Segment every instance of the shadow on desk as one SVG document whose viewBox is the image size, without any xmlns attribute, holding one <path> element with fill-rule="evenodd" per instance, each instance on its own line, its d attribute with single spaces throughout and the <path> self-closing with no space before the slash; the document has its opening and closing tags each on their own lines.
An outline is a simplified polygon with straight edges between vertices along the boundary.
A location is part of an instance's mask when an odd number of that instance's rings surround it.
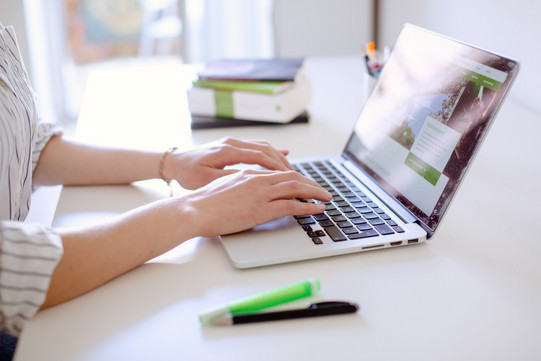
<svg viewBox="0 0 541 361">
<path fill-rule="evenodd" d="M 186 333 L 198 332 L 197 339 L 202 338 L 206 341 L 270 335 L 284 337 L 302 334 L 314 329 L 315 322 L 327 333 L 333 330 L 364 329 L 367 322 L 363 316 L 363 299 L 352 298 L 335 280 L 322 284 L 322 291 L 318 297 L 296 301 L 300 304 L 327 299 L 341 299 L 359 302 L 361 308 L 358 314 L 324 318 L 273 322 L 231 327 L 201 327 L 198 317 L 200 312 L 210 306 L 277 287 L 299 279 L 310 277 L 325 279 L 325 274 L 343 275 L 347 277 L 348 273 L 377 272 L 377 268 L 399 267 L 400 262 L 415 262 L 432 257 L 429 246 L 422 245 L 410 247 L 413 251 L 393 249 L 363 254 L 356 254 L 246 270 L 233 269 L 216 239 L 198 238 L 188 241 L 169 252 L 77 299 L 41 312 L 34 321 L 32 332 L 40 332 L 39 322 L 47 325 L 58 324 L 53 335 L 45 332 L 41 337 L 63 338 L 69 341 L 63 351 L 66 359 L 79 354 L 82 347 L 107 351 L 109 342 L 119 347 L 138 347 L 131 345 L 134 339 L 145 344 L 144 349 L 159 352 L 160 345 L 178 344 L 179 348 L 191 346 Z M 70 315 L 71 328 L 62 327 L 65 315 Z M 74 330 L 84 330 L 79 337 L 72 338 Z M 394 258 L 385 257 L 388 252 L 394 252 Z M 230 268 L 224 275 L 223 268 Z M 200 264 L 209 266 L 205 270 Z M 356 263 L 355 269 L 350 268 Z"/>
</svg>

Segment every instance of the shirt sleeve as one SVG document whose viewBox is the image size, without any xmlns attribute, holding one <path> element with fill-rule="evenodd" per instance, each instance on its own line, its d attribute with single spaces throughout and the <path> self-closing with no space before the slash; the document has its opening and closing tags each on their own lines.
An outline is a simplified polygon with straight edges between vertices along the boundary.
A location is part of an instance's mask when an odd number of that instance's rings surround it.
<svg viewBox="0 0 541 361">
<path fill-rule="evenodd" d="M 62 134 L 62 129 L 58 126 L 54 124 L 50 123 L 43 122 L 39 122 L 37 128 L 36 134 L 33 145 L 32 150 L 32 171 L 33 173 L 37 164 L 42 151 L 45 147 L 51 138 L 56 135 Z"/>
<path fill-rule="evenodd" d="M 51 228 L 36 224 L 30 224 L 13 221 L 0 221 L 0 327 L 5 333 L 18 337 L 24 326 L 25 322 L 35 315 L 45 300 L 51 277 L 55 268 L 62 257 L 63 248 L 60 236 Z"/>
</svg>

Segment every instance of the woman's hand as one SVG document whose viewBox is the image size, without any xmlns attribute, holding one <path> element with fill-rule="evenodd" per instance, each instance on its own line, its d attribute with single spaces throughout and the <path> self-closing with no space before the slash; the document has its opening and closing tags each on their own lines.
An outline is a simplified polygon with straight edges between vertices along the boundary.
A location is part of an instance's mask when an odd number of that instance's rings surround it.
<svg viewBox="0 0 541 361">
<path fill-rule="evenodd" d="M 314 199 L 324 202 L 330 201 L 331 194 L 309 179 L 294 171 L 266 171 L 244 170 L 216 180 L 204 187 L 184 197 L 182 204 L 187 207 L 188 213 L 195 217 L 190 224 L 195 225 L 194 233 L 198 236 L 215 236 L 237 232 L 248 229 L 276 218 L 289 215 L 321 214 L 325 209 L 326 205 L 299 201 L 303 200 Z"/>
<path fill-rule="evenodd" d="M 176 179 L 185 189 L 196 189 L 209 183 L 217 178 L 237 172 L 235 169 L 225 169 L 225 167 L 235 165 L 240 163 L 258 165 L 270 170 L 286 171 L 293 169 L 285 157 L 289 152 L 282 150 L 277 150 L 264 141 L 244 141 L 231 138 L 225 138 L 188 151 L 171 153 L 165 158 L 164 177 L 168 179 Z"/>
</svg>

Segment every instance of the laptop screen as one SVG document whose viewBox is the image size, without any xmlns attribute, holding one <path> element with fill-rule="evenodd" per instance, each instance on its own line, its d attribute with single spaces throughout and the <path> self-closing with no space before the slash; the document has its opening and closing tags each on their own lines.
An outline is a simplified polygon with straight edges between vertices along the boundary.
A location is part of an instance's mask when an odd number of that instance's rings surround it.
<svg viewBox="0 0 541 361">
<path fill-rule="evenodd" d="M 434 231 L 462 179 L 476 149 L 483 138 L 518 68 L 517 62 L 471 46 L 463 44 L 407 24 L 402 31 L 381 73 L 376 87 L 367 101 L 356 123 L 354 131 L 346 146 L 345 152 L 349 158 L 371 175 L 386 191 L 397 199 L 430 229 Z"/>
</svg>

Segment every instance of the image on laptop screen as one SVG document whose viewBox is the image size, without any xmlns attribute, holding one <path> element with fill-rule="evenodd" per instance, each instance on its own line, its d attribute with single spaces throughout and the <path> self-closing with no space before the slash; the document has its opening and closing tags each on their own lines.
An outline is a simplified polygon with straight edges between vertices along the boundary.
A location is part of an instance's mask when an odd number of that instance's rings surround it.
<svg viewBox="0 0 541 361">
<path fill-rule="evenodd" d="M 499 105 L 518 69 L 518 62 L 464 44 L 446 41 L 446 39 L 413 26 L 406 26 L 390 56 L 382 72 L 378 82 L 355 126 L 355 130 L 346 147 L 345 153 L 383 186 L 386 191 L 402 203 L 432 231 L 436 228 L 471 160 L 476 146 L 483 138 Z"/>
</svg>

